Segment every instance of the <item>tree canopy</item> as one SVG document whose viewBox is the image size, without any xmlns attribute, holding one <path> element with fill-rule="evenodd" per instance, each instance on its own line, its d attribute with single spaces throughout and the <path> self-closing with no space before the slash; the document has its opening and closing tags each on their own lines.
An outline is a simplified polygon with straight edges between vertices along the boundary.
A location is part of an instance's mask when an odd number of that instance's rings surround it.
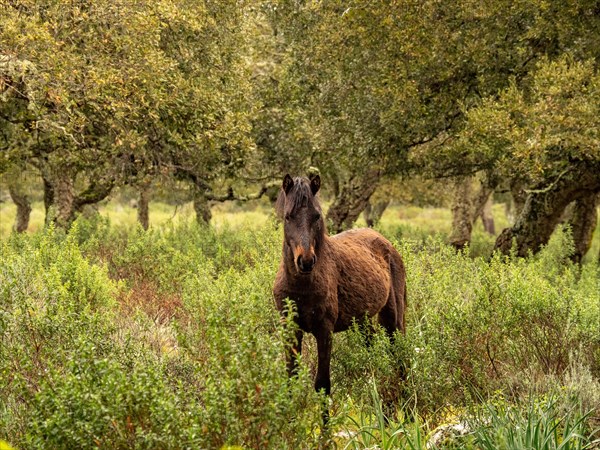
<svg viewBox="0 0 600 450">
<path fill-rule="evenodd" d="M 296 173 L 316 166 L 332 188 L 328 219 L 336 231 L 352 225 L 380 184 L 399 179 L 461 177 L 482 173 L 491 190 L 499 185 L 520 186 L 526 197 L 544 196 L 567 182 L 571 190 L 558 205 L 598 191 L 594 169 L 598 161 L 598 52 L 600 48 L 600 9 L 596 1 L 580 0 L 564 3 L 538 1 L 397 1 L 378 3 L 351 1 L 171 1 L 65 2 L 24 0 L 8 2 L 0 11 L 0 130 L 2 134 L 0 170 L 15 166 L 34 168 L 44 179 L 49 216 L 67 225 L 81 206 L 104 198 L 115 185 L 143 185 L 159 176 L 191 182 L 204 201 L 247 197 L 233 193 L 231 186 L 264 186 L 288 171 Z"/>
<path fill-rule="evenodd" d="M 242 166 L 242 156 L 251 146 L 249 116 L 253 112 L 244 57 L 245 41 L 243 11 L 237 10 L 238 2 L 90 2 L 84 1 L 70 3 L 48 2 L 21 2 L 3 9 L 0 39 L 4 62 L 2 115 L 6 146 L 3 162 L 27 162 L 38 169 L 51 191 L 61 190 L 60 220 L 69 221 L 78 203 L 95 202 L 107 195 L 113 185 L 135 182 L 144 176 L 180 172 L 209 188 L 209 180 Z M 78 194 L 73 192 L 75 182 L 87 183 L 88 189 Z"/>
</svg>

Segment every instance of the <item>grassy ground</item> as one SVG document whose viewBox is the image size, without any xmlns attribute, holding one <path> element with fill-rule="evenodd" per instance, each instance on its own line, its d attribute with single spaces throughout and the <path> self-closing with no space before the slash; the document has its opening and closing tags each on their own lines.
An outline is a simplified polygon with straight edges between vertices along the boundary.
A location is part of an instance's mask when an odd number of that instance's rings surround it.
<svg viewBox="0 0 600 450">
<path fill-rule="evenodd" d="M 495 240 L 476 224 L 469 254 L 458 253 L 444 244 L 450 229 L 451 218 L 448 209 L 393 206 L 384 213 L 379 229 L 392 240 L 405 259 L 409 297 L 407 335 L 391 343 L 383 333 L 376 334 L 368 347 L 358 328 L 334 336 L 330 429 L 321 428 L 321 398 L 311 389 L 317 361 L 314 338 L 304 339 L 300 377 L 288 381 L 283 356 L 293 334 L 293 326 L 282 324 L 273 306 L 271 288 L 280 257 L 282 233 L 266 201 L 252 205 L 219 204 L 213 210 L 213 227 L 197 227 L 191 205 L 176 208 L 160 202 L 151 203 L 151 230 L 145 233 L 137 226 L 135 209 L 115 201 L 101 205 L 99 215 L 78 220 L 69 234 L 43 229 L 42 204 L 35 203 L 29 233 L 19 237 L 10 233 L 15 210 L 9 202 L 0 204 L 0 449 L 6 440 L 17 448 L 252 448 L 427 449 L 573 449 L 598 448 L 596 428 L 600 425 L 600 267 L 594 259 L 600 245 L 599 229 L 582 269 L 569 263 L 569 237 L 560 229 L 541 253 L 530 259 L 488 258 Z M 497 231 L 508 225 L 503 204 L 493 206 Z M 399 361 L 408 365 L 408 378 L 401 382 Z"/>
<path fill-rule="evenodd" d="M 235 227 L 247 222 L 262 225 L 268 221 L 269 215 L 268 207 L 264 205 L 257 205 L 252 209 L 243 210 L 230 204 L 213 206 L 213 223 L 217 228 L 226 225 Z M 150 206 L 150 220 L 151 226 L 156 228 L 169 224 L 176 224 L 194 220 L 194 211 L 191 203 L 175 207 L 161 202 L 153 202 Z M 129 205 L 116 201 L 102 203 L 99 207 L 99 213 L 113 224 L 128 229 L 134 228 L 137 223 L 137 210 Z M 2 202 L 0 206 L 0 238 L 6 238 L 11 232 L 16 210 L 15 206 L 10 202 Z M 44 211 L 42 202 L 33 202 L 29 228 L 29 232 L 36 232 L 43 228 L 44 218 Z"/>
<path fill-rule="evenodd" d="M 424 239 L 428 236 L 440 235 L 443 240 L 448 236 L 451 230 L 451 212 L 446 208 L 424 208 L 408 205 L 393 205 L 384 212 L 379 228 L 384 234 L 400 237 L 412 237 Z M 231 203 L 217 204 L 212 208 L 213 216 L 212 224 L 218 229 L 225 227 L 238 228 L 243 225 L 264 226 L 272 217 L 272 209 L 268 202 L 264 201 L 242 207 Z M 150 222 L 152 227 L 158 228 L 167 224 L 176 225 L 194 220 L 194 211 L 190 203 L 178 207 L 159 202 L 152 202 L 150 209 Z M 108 219 L 110 223 L 127 229 L 135 228 L 137 222 L 136 209 L 117 200 L 103 203 L 99 209 L 100 214 Z M 472 246 L 473 253 L 477 255 L 490 254 L 495 238 L 484 232 L 481 221 L 477 221 L 474 228 Z M 0 203 L 0 238 L 5 238 L 10 234 L 16 210 L 13 204 L 9 201 Z M 36 232 L 43 227 L 44 214 L 42 202 L 35 202 L 33 206 L 29 231 Z M 492 208 L 497 233 L 510 225 L 504 204 L 497 204 Z M 591 261 L 600 253 L 600 221 L 596 229 L 591 247 L 583 262 Z M 366 226 L 362 215 L 355 226 Z"/>
</svg>

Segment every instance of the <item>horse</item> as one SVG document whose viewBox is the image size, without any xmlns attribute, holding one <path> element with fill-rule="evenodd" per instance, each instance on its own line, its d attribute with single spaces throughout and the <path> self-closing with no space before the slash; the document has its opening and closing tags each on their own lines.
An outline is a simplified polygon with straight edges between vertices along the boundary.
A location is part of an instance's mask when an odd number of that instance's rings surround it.
<svg viewBox="0 0 600 450">
<path fill-rule="evenodd" d="M 333 236 L 328 236 L 317 195 L 322 181 L 318 175 L 310 179 L 299 177 L 293 178 L 286 173 L 276 204 L 277 215 L 283 220 L 284 234 L 282 256 L 273 287 L 273 294 L 277 309 L 285 316 L 285 298 L 289 299 L 295 306 L 296 313 L 294 319 L 298 325 L 295 340 L 287 351 L 287 370 L 290 377 L 297 372 L 296 356 L 301 354 L 303 333 L 312 333 L 316 338 L 318 354 L 318 364 L 314 387 L 317 392 L 322 391 L 329 397 L 331 391 L 330 366 L 333 333 L 347 330 L 354 322 L 377 316 L 379 322 L 392 339 L 397 330 L 405 334 L 406 284 L 406 271 L 401 256 L 389 241 L 380 234 L 369 228 L 349 230 Z M 325 423 L 328 418 L 327 410 L 324 414 Z"/>
</svg>

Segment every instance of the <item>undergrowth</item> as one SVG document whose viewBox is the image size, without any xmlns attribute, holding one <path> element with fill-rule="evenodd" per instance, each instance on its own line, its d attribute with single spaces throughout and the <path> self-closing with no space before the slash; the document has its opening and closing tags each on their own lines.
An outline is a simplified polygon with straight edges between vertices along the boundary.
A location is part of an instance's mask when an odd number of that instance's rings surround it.
<svg viewBox="0 0 600 450">
<path fill-rule="evenodd" d="M 0 243 L 0 438 L 16 448 L 196 448 L 310 448 L 327 445 L 340 448 L 430 448 L 435 430 L 449 423 L 467 423 L 470 431 L 450 445 L 460 448 L 510 448 L 526 432 L 548 437 L 548 448 L 586 448 L 592 445 L 594 429 L 600 425 L 600 268 L 596 262 L 577 267 L 567 260 L 571 247 L 568 233 L 560 232 L 539 255 L 525 259 L 495 255 L 489 260 L 445 247 L 440 238 L 391 238 L 404 258 L 408 273 L 407 333 L 391 342 L 384 333 L 376 333 L 367 346 L 359 327 L 335 336 L 332 363 L 331 428 L 327 431 L 321 427 L 321 399 L 312 390 L 317 355 L 313 338 L 306 339 L 299 376 L 290 380 L 285 371 L 284 350 L 294 332 L 282 324 L 272 302 L 271 288 L 281 253 L 281 230 L 274 222 L 263 226 L 219 229 L 184 223 L 147 231 L 114 227 L 102 218 L 78 220 L 68 235 L 52 229 L 30 235 L 12 236 Z M 400 378 L 404 367 L 408 370 L 405 382 Z"/>
</svg>

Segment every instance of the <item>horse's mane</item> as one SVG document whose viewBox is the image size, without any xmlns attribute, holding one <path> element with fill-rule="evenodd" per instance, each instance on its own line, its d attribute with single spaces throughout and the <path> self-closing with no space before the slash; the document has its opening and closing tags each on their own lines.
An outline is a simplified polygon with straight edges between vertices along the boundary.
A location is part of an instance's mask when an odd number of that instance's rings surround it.
<svg viewBox="0 0 600 450">
<path fill-rule="evenodd" d="M 294 184 L 287 195 L 285 193 L 282 188 L 280 191 L 275 204 L 276 213 L 279 219 L 283 219 L 285 213 L 286 199 L 289 199 L 292 205 L 292 209 L 288 212 L 293 215 L 297 210 L 303 206 L 306 206 L 309 201 L 312 200 L 316 208 L 320 210 L 320 205 L 317 197 L 312 194 L 310 186 L 310 182 L 308 178 L 300 177 L 295 177 L 293 180 Z"/>
</svg>

